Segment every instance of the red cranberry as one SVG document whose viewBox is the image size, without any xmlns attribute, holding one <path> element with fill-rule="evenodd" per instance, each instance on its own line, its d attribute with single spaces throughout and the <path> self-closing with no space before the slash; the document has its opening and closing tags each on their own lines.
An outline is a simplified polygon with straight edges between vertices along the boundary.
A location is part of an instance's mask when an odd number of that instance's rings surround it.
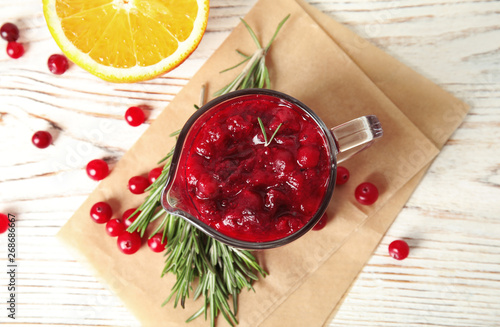
<svg viewBox="0 0 500 327">
<path fill-rule="evenodd" d="M 196 206 L 201 214 L 203 214 L 207 216 L 214 216 L 217 212 L 218 208 L 216 203 L 214 201 L 204 200 L 195 200 Z M 220 205 L 225 207 L 226 203 L 223 201 L 221 201 Z"/>
<path fill-rule="evenodd" d="M 208 157 L 210 157 L 213 153 L 213 148 L 211 144 L 209 143 L 201 142 L 195 146 L 195 152 L 201 156 Z"/>
<path fill-rule="evenodd" d="M 144 193 L 146 189 L 149 185 L 149 181 L 146 177 L 140 176 L 135 176 L 129 179 L 128 186 L 129 190 L 134 194 L 140 194 Z"/>
<path fill-rule="evenodd" d="M 348 169 L 342 166 L 338 166 L 337 169 L 336 185 L 342 185 L 346 183 L 349 180 L 350 174 Z"/>
<path fill-rule="evenodd" d="M 252 125 L 251 123 L 244 120 L 240 115 L 236 115 L 231 117 L 226 120 L 227 128 L 227 129 L 235 135 L 248 135 L 252 130 Z"/>
<path fill-rule="evenodd" d="M 8 216 L 2 213 L 0 213 L 0 234 L 2 234 L 6 232 L 9 226 L 10 221 L 9 220 Z"/>
<path fill-rule="evenodd" d="M 148 173 L 148 177 L 150 184 L 153 184 L 156 180 L 161 174 L 163 170 L 163 167 L 158 167 L 153 169 Z"/>
<path fill-rule="evenodd" d="M 109 168 L 107 163 L 103 160 L 99 159 L 96 159 L 89 162 L 86 167 L 86 171 L 88 176 L 92 179 L 96 181 L 99 181 L 103 179 L 108 176 L 109 172 Z"/>
<path fill-rule="evenodd" d="M 69 63 L 67 58 L 63 55 L 59 54 L 54 54 L 49 57 L 48 62 L 48 67 L 50 71 L 54 74 L 59 75 L 63 74 L 69 67 Z"/>
<path fill-rule="evenodd" d="M 32 137 L 32 144 L 41 149 L 46 148 L 51 144 L 52 140 L 52 136 L 49 132 L 45 131 L 36 131 Z"/>
<path fill-rule="evenodd" d="M 277 111 L 274 115 L 273 119 L 269 122 L 269 128 L 273 134 L 280 124 L 282 124 L 279 131 L 283 132 L 294 133 L 298 132 L 300 129 L 300 123 L 301 119 L 300 115 L 296 112 L 292 110 L 282 109 Z"/>
<path fill-rule="evenodd" d="M 130 232 L 124 231 L 119 235 L 117 240 L 117 244 L 122 253 L 129 255 L 137 252 L 141 246 L 142 241 L 140 236 L 138 232 L 128 233 Z"/>
<path fill-rule="evenodd" d="M 378 198 L 379 195 L 377 187 L 371 183 L 367 182 L 363 183 L 361 183 L 355 190 L 355 197 L 358 202 L 364 205 L 370 205 L 374 203 L 375 203 Z"/>
<path fill-rule="evenodd" d="M 276 135 L 273 140 L 273 142 L 275 142 L 280 145 L 284 147 L 292 148 L 296 147 L 296 135 Z"/>
<path fill-rule="evenodd" d="M 109 220 L 106 224 L 106 231 L 109 236 L 114 237 L 118 236 L 123 232 L 125 231 L 126 227 L 124 223 L 121 219 L 117 218 L 118 219 L 113 219 Z"/>
<path fill-rule="evenodd" d="M 8 55 L 9 56 L 14 59 L 17 59 L 21 57 L 24 53 L 24 46 L 20 43 L 14 41 L 8 43 L 7 46 L 6 50 Z"/>
<path fill-rule="evenodd" d="M 283 216 L 278 219 L 278 220 L 276 224 L 276 228 L 281 231 L 283 231 L 287 234 L 292 234 L 296 232 L 298 230 L 303 227 L 303 223 L 300 219 L 289 216 Z"/>
<path fill-rule="evenodd" d="M 237 200 L 241 208 L 248 209 L 245 211 L 255 212 L 253 213 L 258 212 L 262 210 L 263 208 L 263 200 L 261 196 L 256 192 L 247 189 L 243 189 L 238 195 Z"/>
<path fill-rule="evenodd" d="M 135 127 L 141 125 L 145 120 L 145 116 L 143 111 L 141 108 L 133 106 L 133 107 L 128 108 L 128 109 L 125 114 L 125 119 L 129 125 Z"/>
<path fill-rule="evenodd" d="M 270 189 L 266 194 L 265 199 L 265 207 L 271 210 L 276 209 L 283 204 L 287 203 L 287 196 L 282 192 L 278 190 L 274 189 Z"/>
<path fill-rule="evenodd" d="M 201 199 L 206 199 L 215 197 L 218 193 L 218 186 L 216 180 L 211 176 L 207 174 L 202 174 L 204 175 L 201 175 L 196 185 L 196 196 Z"/>
<path fill-rule="evenodd" d="M 252 186 L 261 186 L 259 185 L 265 186 L 270 185 L 275 181 L 272 174 L 270 174 L 265 171 L 263 171 L 255 170 L 250 177 L 250 182 Z"/>
<path fill-rule="evenodd" d="M 327 213 L 325 212 L 320 219 L 312 229 L 313 230 L 318 231 L 322 229 L 326 226 L 328 220 Z"/>
<path fill-rule="evenodd" d="M 167 242 L 166 238 L 164 242 L 162 242 L 163 233 L 157 233 L 149 239 L 147 243 L 148 243 L 149 248 L 154 252 L 158 252 L 157 253 L 161 252 L 165 250 L 167 243 Z"/>
<path fill-rule="evenodd" d="M 308 201 L 305 201 L 299 205 L 298 204 L 298 209 L 304 214 L 308 216 L 310 216 L 314 214 L 319 206 L 320 199 L 315 198 L 314 200 L 313 198 Z"/>
<path fill-rule="evenodd" d="M 5 40 L 8 42 L 18 41 L 17 40 L 19 37 L 19 30 L 18 28 L 15 24 L 8 22 L 4 24 L 3 24 L 0 29 L 0 36 Z"/>
<path fill-rule="evenodd" d="M 323 141 L 320 134 L 319 135 L 315 129 L 308 128 L 303 130 L 299 133 L 299 135 L 298 140 L 300 144 L 321 144 Z"/>
<path fill-rule="evenodd" d="M 287 183 L 291 188 L 297 191 L 298 190 L 302 189 L 304 185 L 306 182 L 305 177 L 302 173 L 298 172 L 293 172 L 288 178 Z"/>
<path fill-rule="evenodd" d="M 223 142 L 225 138 L 225 135 L 221 127 L 217 125 L 215 125 L 209 127 L 205 135 L 205 141 L 208 143 L 212 143 L 216 145 L 221 145 L 221 142 Z"/>
<path fill-rule="evenodd" d="M 108 203 L 104 202 L 96 202 L 92 207 L 90 211 L 90 217 L 97 223 L 102 224 L 107 222 L 111 219 L 112 215 L 112 209 L 110 205 Z"/>
<path fill-rule="evenodd" d="M 315 146 L 303 146 L 298 149 L 297 154 L 297 161 L 299 165 L 303 168 L 311 168 L 316 167 L 319 161 L 320 156 L 320 152 L 318 148 Z"/>
<path fill-rule="evenodd" d="M 293 154 L 289 151 L 284 149 L 278 148 L 277 149 L 273 149 L 273 156 L 274 160 L 273 165 L 275 171 L 279 173 L 282 172 L 290 172 L 294 170 L 295 165 L 294 161 L 295 161 Z"/>
<path fill-rule="evenodd" d="M 408 257 L 409 253 L 409 247 L 407 243 L 403 240 L 396 240 L 392 242 L 391 242 L 388 249 L 390 254 L 394 259 L 398 260 L 402 260 Z"/>
<path fill-rule="evenodd" d="M 134 212 L 138 209 L 136 208 L 130 208 L 123 213 L 122 218 L 123 221 L 126 228 L 127 228 L 132 225 L 133 221 L 134 222 L 141 212 L 142 211 L 138 211 L 135 215 Z M 134 214 L 132 217 L 130 216 L 133 214 Z"/>
</svg>

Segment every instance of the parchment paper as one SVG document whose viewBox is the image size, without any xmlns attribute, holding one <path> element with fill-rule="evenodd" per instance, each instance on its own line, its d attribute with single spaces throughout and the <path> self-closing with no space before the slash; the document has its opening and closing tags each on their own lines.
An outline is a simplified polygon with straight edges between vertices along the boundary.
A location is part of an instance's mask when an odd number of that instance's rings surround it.
<svg viewBox="0 0 500 327">
<path fill-rule="evenodd" d="M 245 18 L 265 45 L 279 22 L 290 12 L 291 16 L 278 36 L 267 58 L 274 89 L 290 94 L 308 105 L 331 127 L 361 115 L 377 114 L 384 128 L 384 137 L 378 143 L 344 164 L 352 173 L 348 183 L 337 188 L 328 210 L 330 221 L 322 231 L 309 233 L 298 241 L 277 249 L 258 252 L 258 258 L 271 275 L 255 284 L 255 292 L 243 292 L 240 297 L 239 326 L 273 325 L 304 326 L 324 323 L 360 270 L 414 188 L 440 147 L 458 125 L 466 112 L 466 106 L 329 18 L 303 3 L 292 0 L 260 0 Z M 250 55 L 255 49 L 253 42 L 241 23 L 130 150 L 124 156 L 106 179 L 102 181 L 61 230 L 58 235 L 114 291 L 145 326 L 185 326 L 184 321 L 202 304 L 188 301 L 185 309 L 173 309 L 171 304 L 160 307 L 174 282 L 173 275 L 159 279 L 164 259 L 144 246 L 133 256 L 122 255 L 116 247 L 116 239 L 105 236 L 104 226 L 93 223 L 89 218 L 90 207 L 97 201 L 108 201 L 118 217 L 126 209 L 140 205 L 144 197 L 125 192 L 127 181 L 131 176 L 147 173 L 170 149 L 174 142 L 168 135 L 181 127 L 193 111 L 193 104 L 198 102 L 201 85 L 207 83 L 211 94 L 233 78 L 237 71 L 221 74 L 217 72 L 240 61 L 236 48 Z M 370 181 L 377 185 L 381 194 L 379 199 L 373 206 L 361 206 L 353 199 L 354 188 L 363 181 Z M 196 319 L 190 326 L 208 325 L 203 319 Z M 218 325 L 227 325 L 221 317 Z"/>
</svg>

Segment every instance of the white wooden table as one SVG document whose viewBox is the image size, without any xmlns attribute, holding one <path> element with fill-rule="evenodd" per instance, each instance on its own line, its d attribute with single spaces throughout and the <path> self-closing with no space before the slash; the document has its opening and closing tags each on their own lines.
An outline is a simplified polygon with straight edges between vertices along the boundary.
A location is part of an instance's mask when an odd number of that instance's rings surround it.
<svg viewBox="0 0 500 327">
<path fill-rule="evenodd" d="M 341 22 L 472 106 L 471 111 L 459 129 L 448 142 L 354 284 L 330 326 L 500 326 L 500 114 L 500 1 L 456 0 L 345 1 L 335 0 L 313 0 L 312 4 Z M 16 214 L 17 220 L 17 320 L 7 320 L 7 235 L 0 236 L 0 323 L 29 325 L 126 326 L 139 324 L 114 295 L 91 275 L 53 236 L 96 186 L 83 171 L 88 161 L 101 156 L 115 163 L 144 131 L 148 124 L 132 129 L 123 120 L 124 111 L 131 105 L 147 105 L 150 123 L 154 119 L 225 38 L 256 1 L 246 0 L 212 0 L 208 29 L 198 50 L 179 68 L 160 78 L 142 84 L 118 85 L 98 81 L 73 64 L 63 76 L 52 75 L 45 66 L 48 55 L 60 52 L 48 31 L 42 14 L 41 1 L 33 0 L 12 1 L 0 0 L 0 24 L 9 21 L 16 23 L 22 32 L 20 41 L 27 44 L 26 55 L 14 61 L 0 50 L 0 212 Z M 401 263 L 387 256 L 387 245 L 396 238 L 405 238 L 411 246 L 411 256 Z M 33 131 L 48 128 L 55 136 L 55 145 L 43 150 L 35 149 L 31 143 Z"/>
</svg>

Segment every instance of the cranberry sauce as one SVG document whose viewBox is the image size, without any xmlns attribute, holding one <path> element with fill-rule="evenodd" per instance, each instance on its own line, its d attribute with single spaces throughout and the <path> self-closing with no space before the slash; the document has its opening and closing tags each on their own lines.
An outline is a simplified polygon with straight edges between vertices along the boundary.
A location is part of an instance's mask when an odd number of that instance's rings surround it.
<svg viewBox="0 0 500 327">
<path fill-rule="evenodd" d="M 185 141 L 176 176 L 176 198 L 184 205 L 180 208 L 225 235 L 242 241 L 255 242 L 265 242 L 281 239 L 299 230 L 315 215 L 323 201 L 327 189 L 331 167 L 329 151 L 323 131 L 308 114 L 292 103 L 270 96 L 262 95 L 245 95 L 220 103 L 205 113 L 194 123 Z M 268 141 L 279 126 L 274 139 L 266 146 L 258 118 L 262 120 Z"/>
</svg>

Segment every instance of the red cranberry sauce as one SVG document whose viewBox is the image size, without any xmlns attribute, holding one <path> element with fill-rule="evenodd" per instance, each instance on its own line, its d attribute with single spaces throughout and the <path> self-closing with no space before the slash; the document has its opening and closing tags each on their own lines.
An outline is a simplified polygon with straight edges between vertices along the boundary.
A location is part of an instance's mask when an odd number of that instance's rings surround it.
<svg viewBox="0 0 500 327">
<path fill-rule="evenodd" d="M 265 242 L 283 238 L 298 231 L 315 215 L 323 200 L 327 187 L 331 168 L 326 138 L 322 130 L 308 114 L 293 104 L 267 95 L 246 95 L 218 104 L 198 119 L 187 138 L 179 164 L 180 170 L 177 175 L 186 194 L 180 202 L 189 202 L 188 206 L 183 208 L 198 219 L 225 235 L 239 240 L 253 242 Z M 280 124 L 282 124 L 271 143 L 265 147 L 262 130 L 258 122 L 259 116 L 264 123 L 268 141 Z"/>
</svg>

